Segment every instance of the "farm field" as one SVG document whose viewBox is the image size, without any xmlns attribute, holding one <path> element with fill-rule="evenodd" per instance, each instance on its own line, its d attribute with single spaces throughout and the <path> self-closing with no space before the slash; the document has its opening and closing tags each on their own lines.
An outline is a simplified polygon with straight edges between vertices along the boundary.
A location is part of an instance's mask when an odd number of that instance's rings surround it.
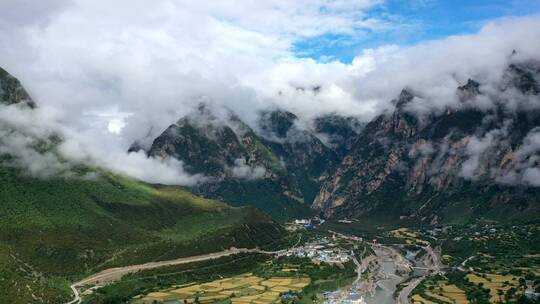
<svg viewBox="0 0 540 304">
<path fill-rule="evenodd" d="M 422 296 L 418 295 L 414 295 L 411 299 L 413 304 L 438 304 L 435 302 L 433 302 L 429 300 L 423 298 Z"/>
<path fill-rule="evenodd" d="M 265 278 L 248 273 L 240 275 L 200 284 L 191 284 L 176 286 L 163 290 L 135 297 L 132 303 L 137 304 L 144 304 L 156 301 L 160 303 L 174 303 L 178 302 L 183 303 L 194 303 L 197 301 L 201 303 L 236 303 L 240 304 L 247 303 L 261 304 L 270 303 L 280 303 L 282 295 L 292 296 L 311 283 L 310 277 L 301 275 L 293 277 L 277 277 Z"/>
<path fill-rule="evenodd" d="M 430 243 L 420 238 L 417 232 L 415 232 L 407 228 L 397 228 L 399 229 L 391 230 L 389 233 L 390 236 L 394 238 L 402 240 L 406 243 L 409 244 L 413 244 L 422 246 L 426 246 L 430 245 Z"/>
<path fill-rule="evenodd" d="M 449 284 L 446 280 L 440 280 L 438 281 L 430 282 L 426 285 L 426 289 L 425 294 L 421 295 L 414 295 L 417 297 L 413 299 L 414 303 L 422 303 L 426 304 L 435 303 L 447 303 L 464 304 L 469 303 L 466 295 L 464 291 L 453 284 Z"/>
</svg>

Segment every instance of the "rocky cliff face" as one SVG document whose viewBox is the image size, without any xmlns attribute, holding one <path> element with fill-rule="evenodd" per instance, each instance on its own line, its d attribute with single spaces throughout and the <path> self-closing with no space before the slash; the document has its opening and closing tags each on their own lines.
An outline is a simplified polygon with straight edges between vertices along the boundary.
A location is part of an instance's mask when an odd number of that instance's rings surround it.
<svg viewBox="0 0 540 304">
<path fill-rule="evenodd" d="M 354 117 L 346 117 L 335 114 L 330 114 L 315 118 L 313 122 L 313 128 L 319 138 L 329 147 L 335 152 L 337 157 L 341 160 L 349 153 L 357 139 L 358 135 L 364 127 L 364 124 Z"/>
<path fill-rule="evenodd" d="M 293 114 L 283 111 L 274 111 L 272 112 L 262 113 L 261 118 L 259 123 L 264 144 L 280 159 L 282 160 L 287 170 L 295 179 L 302 190 L 302 194 L 304 202 L 311 204 L 319 188 L 319 184 L 318 180 L 322 174 L 339 163 L 338 156 L 334 150 L 327 146 L 317 137 L 313 131 L 300 128 L 297 124 L 299 119 Z"/>
<path fill-rule="evenodd" d="M 462 221 L 476 217 L 504 218 L 523 217 L 533 214 L 538 214 L 540 193 L 537 189 L 539 174 L 540 105 L 538 74 L 540 64 L 528 62 L 510 66 L 497 86 L 497 92 L 482 92 L 482 85 L 472 79 L 455 91 L 460 104 L 439 114 L 420 115 L 414 111 L 415 94 L 405 89 L 394 102 L 396 107 L 394 112 L 381 115 L 368 124 L 359 135 L 351 151 L 334 172 L 330 173 L 312 207 L 324 212 L 327 216 L 348 217 L 369 217 L 381 219 L 421 221 L 435 223 L 441 221 Z M 489 99 L 491 107 L 479 108 L 478 103 Z"/>
<path fill-rule="evenodd" d="M 252 168 L 258 167 L 279 170 L 282 166 L 277 158 L 272 157 L 271 153 L 260 141 L 252 130 L 238 119 L 231 113 L 229 117 L 219 118 L 204 106 L 200 106 L 194 113 L 181 119 L 167 128 L 162 134 L 155 139 L 148 153 L 150 156 L 163 158 L 173 157 L 185 162 L 185 167 L 191 174 L 200 173 L 219 179 L 234 175 L 233 168 L 237 166 L 248 166 Z M 267 176 L 273 175 L 270 169 Z"/>
<path fill-rule="evenodd" d="M 204 107 L 172 125 L 156 139 L 148 152 L 149 156 L 165 158 L 172 157 L 183 161 L 188 172 L 204 174 L 209 180 L 193 189 L 198 193 L 240 205 L 249 204 L 281 217 L 302 215 L 308 206 L 330 217 L 350 217 L 419 222 L 463 221 L 480 217 L 496 219 L 535 217 L 539 212 L 540 187 L 540 62 L 515 62 L 509 66 L 498 81 L 486 83 L 471 79 L 455 89 L 455 102 L 444 107 L 425 111 L 421 93 L 405 88 L 393 102 L 394 110 L 384 113 L 364 125 L 356 119 L 333 114 L 319 117 L 303 126 L 295 114 L 281 110 L 262 112 L 257 125 L 250 127 L 233 114 L 219 118 Z"/>
<path fill-rule="evenodd" d="M 300 216 L 311 211 L 309 207 L 319 189 L 318 177 L 329 168 L 338 163 L 335 152 L 326 146 L 313 134 L 298 127 L 296 116 L 290 112 L 280 111 L 272 111 L 261 113 L 256 132 L 232 113 L 228 113 L 225 117 L 218 117 L 203 104 L 194 112 L 170 126 L 159 136 L 154 141 L 147 153 L 152 157 L 165 158 L 172 157 L 183 161 L 186 170 L 193 174 L 202 174 L 207 177 L 207 182 L 198 185 L 193 190 L 198 193 L 239 205 L 254 205 L 278 217 Z M 130 150 L 138 149 L 135 144 Z"/>
</svg>

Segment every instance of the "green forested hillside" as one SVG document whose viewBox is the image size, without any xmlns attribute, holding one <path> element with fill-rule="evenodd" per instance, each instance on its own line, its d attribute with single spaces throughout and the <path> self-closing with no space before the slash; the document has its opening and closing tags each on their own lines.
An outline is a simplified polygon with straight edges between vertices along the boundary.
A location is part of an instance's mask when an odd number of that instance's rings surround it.
<svg viewBox="0 0 540 304">
<path fill-rule="evenodd" d="M 17 170 L 0 166 L 0 270 L 0 303 L 20 303 L 39 302 L 60 303 L 70 298 L 68 283 L 87 273 L 110 267 L 156 260 L 162 260 L 220 250 L 232 247 L 250 247 L 266 245 L 278 242 L 283 233 L 279 225 L 253 209 L 233 208 L 219 202 L 203 199 L 177 188 L 153 186 L 105 172 L 77 177 L 40 179 L 27 176 Z"/>
</svg>

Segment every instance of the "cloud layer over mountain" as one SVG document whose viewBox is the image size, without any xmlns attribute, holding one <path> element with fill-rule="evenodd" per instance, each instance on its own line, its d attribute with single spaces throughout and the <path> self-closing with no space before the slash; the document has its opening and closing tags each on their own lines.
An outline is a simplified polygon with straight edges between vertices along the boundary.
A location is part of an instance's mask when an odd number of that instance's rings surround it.
<svg viewBox="0 0 540 304">
<path fill-rule="evenodd" d="M 521 59 L 540 59 L 540 16 L 507 18 L 489 22 L 477 33 L 421 43 L 406 47 L 390 45 L 364 50 L 349 64 L 336 61 L 319 62 L 296 57 L 290 48 L 300 39 L 328 34 L 361 35 L 368 31 L 394 31 L 400 25 L 369 15 L 369 10 L 385 3 L 381 0 L 223 1 L 216 2 L 170 1 L 113 1 L 105 6 L 89 1 L 48 0 L 40 1 L 4 1 L 10 10 L 0 10 L 0 64 L 20 79 L 40 106 L 40 111 L 54 112 L 54 120 L 72 140 L 62 148 L 67 155 L 85 155 L 112 169 L 150 181 L 186 184 L 199 180 L 174 171 L 179 164 L 154 162 L 139 154 L 128 155 L 125 151 L 133 141 L 141 138 L 152 139 L 202 101 L 218 108 L 229 108 L 254 128 L 258 111 L 276 106 L 294 112 L 303 122 L 318 115 L 335 112 L 358 116 L 365 122 L 392 106 L 391 102 L 405 86 L 414 91 L 417 97 L 409 110 L 421 116 L 457 104 L 456 88 L 472 78 L 486 85 L 482 89 L 488 92 L 507 66 L 513 49 Z M 485 139 L 479 139 L 477 148 L 471 145 L 469 152 L 473 155 L 481 149 Z M 240 175 L 256 175 L 261 172 L 246 171 L 239 162 Z M 478 100 L 478 107 L 489 107 L 491 100 Z M 472 174 L 464 168 L 463 176 Z"/>
</svg>

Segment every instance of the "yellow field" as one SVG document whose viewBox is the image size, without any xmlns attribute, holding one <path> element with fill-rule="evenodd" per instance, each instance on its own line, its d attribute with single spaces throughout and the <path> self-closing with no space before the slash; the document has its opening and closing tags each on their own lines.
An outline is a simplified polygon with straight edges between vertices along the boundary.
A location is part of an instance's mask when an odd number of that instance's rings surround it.
<svg viewBox="0 0 540 304">
<path fill-rule="evenodd" d="M 425 295 L 430 298 L 434 298 L 445 303 L 456 304 L 465 304 L 469 303 L 467 299 L 464 291 L 460 289 L 455 285 L 449 284 L 445 281 L 439 281 L 434 285 L 428 286 L 429 291 L 426 291 Z M 431 304 L 435 302 L 426 299 L 419 295 L 414 295 L 412 298 L 413 304 Z"/>
<path fill-rule="evenodd" d="M 289 291 L 298 292 L 311 283 L 309 277 L 305 276 L 293 277 L 275 277 L 267 279 L 255 276 L 250 273 L 239 276 L 212 281 L 207 283 L 178 286 L 157 292 L 153 292 L 146 295 L 142 295 L 135 297 L 131 302 L 135 304 L 150 303 L 155 300 L 159 302 L 168 301 L 175 301 L 193 303 L 198 296 L 200 302 L 204 304 L 215 303 L 249 304 L 261 304 L 280 303 L 280 293 Z"/>
<path fill-rule="evenodd" d="M 494 274 L 485 274 L 486 278 L 483 277 L 478 274 L 468 274 L 467 277 L 471 283 L 478 284 L 483 283 L 484 287 L 490 289 L 491 302 L 494 303 L 498 301 L 499 297 L 496 290 L 502 290 L 505 294 L 508 289 L 514 287 L 518 287 L 519 284 L 518 279 L 520 278 L 510 275 L 506 275 L 506 276 Z"/>
<path fill-rule="evenodd" d="M 285 272 L 296 272 L 299 270 L 295 268 L 283 268 L 282 271 Z"/>
<path fill-rule="evenodd" d="M 408 228 L 401 228 L 390 231 L 390 235 L 393 237 L 402 239 L 408 244 L 415 244 L 425 246 L 429 245 L 429 242 L 426 241 L 419 238 L 417 233 L 409 230 Z"/>
<path fill-rule="evenodd" d="M 448 255 L 442 255 L 442 260 L 447 263 L 448 262 L 450 262 L 453 258 L 452 256 Z"/>
<path fill-rule="evenodd" d="M 390 234 L 395 237 L 406 237 L 415 238 L 419 236 L 414 232 L 411 232 L 408 228 L 401 228 L 397 229 L 390 231 Z"/>
<path fill-rule="evenodd" d="M 437 303 L 427 300 L 423 298 L 419 295 L 414 295 L 412 298 L 412 303 L 415 304 L 437 304 Z"/>
</svg>

